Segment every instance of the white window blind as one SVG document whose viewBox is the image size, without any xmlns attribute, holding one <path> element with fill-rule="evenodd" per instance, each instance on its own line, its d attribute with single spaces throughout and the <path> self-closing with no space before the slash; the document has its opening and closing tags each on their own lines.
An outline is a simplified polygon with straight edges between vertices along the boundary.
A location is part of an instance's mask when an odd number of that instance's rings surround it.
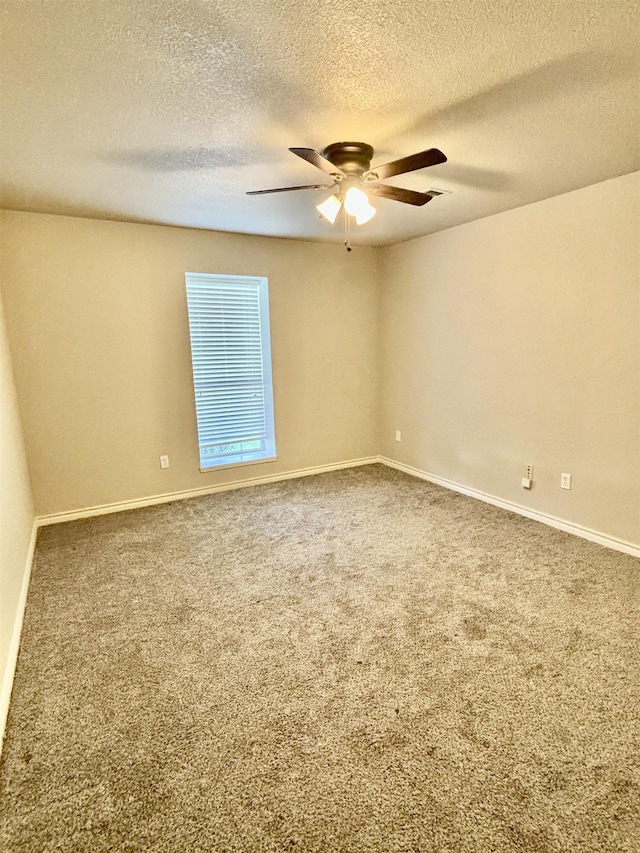
<svg viewBox="0 0 640 853">
<path fill-rule="evenodd" d="M 268 301 L 268 283 L 267 278 L 186 273 L 186 284 L 199 448 L 201 469 L 266 460 L 275 458 L 275 446 Z"/>
</svg>

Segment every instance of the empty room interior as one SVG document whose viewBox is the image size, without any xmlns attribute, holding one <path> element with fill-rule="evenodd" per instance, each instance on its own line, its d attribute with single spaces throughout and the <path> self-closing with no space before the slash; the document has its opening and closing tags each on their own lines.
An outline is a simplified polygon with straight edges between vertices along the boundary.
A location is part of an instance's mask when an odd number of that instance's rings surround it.
<svg viewBox="0 0 640 853">
<path fill-rule="evenodd" d="M 0 848 L 7 851 L 166 851 L 404 853 L 635 853 L 640 835 L 640 7 L 638 0 L 438 0 L 427 2 L 141 0 L 3 0 L 0 4 L 0 676 Z"/>
</svg>

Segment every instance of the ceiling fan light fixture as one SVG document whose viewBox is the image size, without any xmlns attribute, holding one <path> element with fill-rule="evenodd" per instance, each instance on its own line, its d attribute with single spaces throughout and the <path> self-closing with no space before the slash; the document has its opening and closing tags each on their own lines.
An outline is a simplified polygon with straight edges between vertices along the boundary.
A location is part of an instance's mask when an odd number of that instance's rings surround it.
<svg viewBox="0 0 640 853">
<path fill-rule="evenodd" d="M 316 207 L 320 214 L 332 224 L 334 224 L 338 213 L 342 205 L 341 200 L 335 195 L 331 195 L 323 202 Z"/>
</svg>

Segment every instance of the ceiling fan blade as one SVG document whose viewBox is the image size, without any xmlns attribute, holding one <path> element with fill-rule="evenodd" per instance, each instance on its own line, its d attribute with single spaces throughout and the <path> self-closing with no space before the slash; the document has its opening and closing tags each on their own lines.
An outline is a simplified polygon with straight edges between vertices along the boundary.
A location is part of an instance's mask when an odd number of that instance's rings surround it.
<svg viewBox="0 0 640 853">
<path fill-rule="evenodd" d="M 439 149 L 433 148 L 376 167 L 363 174 L 362 177 L 365 180 L 382 180 L 397 175 L 443 163 L 447 161 L 447 157 Z"/>
<path fill-rule="evenodd" d="M 254 195 L 274 193 L 302 190 L 311 189 L 315 190 L 320 189 L 330 189 L 335 185 L 327 185 L 325 184 L 321 185 L 316 184 L 312 185 L 296 186 L 253 191 L 248 191 L 246 195 Z"/>
<path fill-rule="evenodd" d="M 377 196 L 418 206 L 421 206 L 432 200 L 433 196 L 427 193 L 423 193 L 407 189 L 377 183 L 366 185 L 366 192 L 371 193 Z"/>
<path fill-rule="evenodd" d="M 343 172 L 326 158 L 313 149 L 307 148 L 289 148 L 290 151 L 310 163 L 323 171 L 330 176 L 340 175 L 342 176 L 346 174 Z"/>
</svg>

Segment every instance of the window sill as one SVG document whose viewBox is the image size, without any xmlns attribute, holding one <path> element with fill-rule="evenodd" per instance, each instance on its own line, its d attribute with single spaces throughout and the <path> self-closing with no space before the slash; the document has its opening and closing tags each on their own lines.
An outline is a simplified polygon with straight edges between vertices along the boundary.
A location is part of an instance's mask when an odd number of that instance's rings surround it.
<svg viewBox="0 0 640 853">
<path fill-rule="evenodd" d="M 230 462 L 204 468 L 200 467 L 200 473 L 204 474 L 232 468 L 249 466 L 277 461 L 277 456 L 271 456 L 258 459 L 238 462 Z"/>
</svg>

